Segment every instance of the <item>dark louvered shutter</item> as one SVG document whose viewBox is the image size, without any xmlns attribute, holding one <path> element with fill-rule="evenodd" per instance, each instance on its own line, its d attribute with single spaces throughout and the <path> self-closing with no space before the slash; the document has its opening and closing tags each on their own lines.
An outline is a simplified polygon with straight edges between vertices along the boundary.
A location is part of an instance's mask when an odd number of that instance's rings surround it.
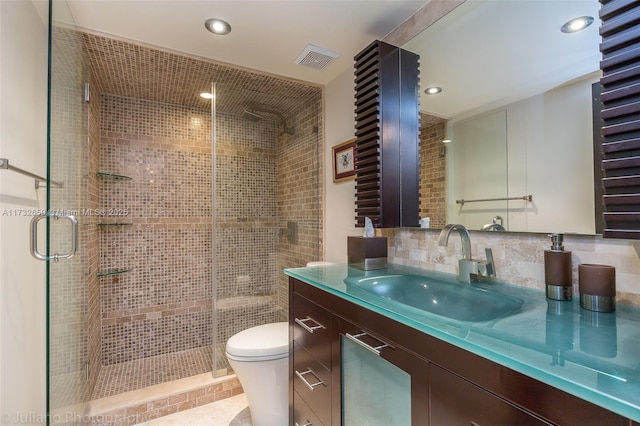
<svg viewBox="0 0 640 426">
<path fill-rule="evenodd" d="M 375 41 L 355 56 L 356 120 L 356 141 L 355 156 L 356 178 L 356 226 L 364 226 L 365 217 L 370 217 L 375 227 L 418 226 L 419 216 L 418 148 L 419 132 L 419 70 L 418 55 L 380 41 Z"/>
<path fill-rule="evenodd" d="M 606 238 L 640 239 L 640 0 L 601 0 L 600 16 L 602 23 L 600 30 L 602 41 L 600 48 L 603 56 L 601 64 L 602 76 L 601 80 L 602 92 L 601 96 L 602 108 L 602 160 L 604 196 L 603 195 L 605 228 L 602 235 Z"/>
</svg>

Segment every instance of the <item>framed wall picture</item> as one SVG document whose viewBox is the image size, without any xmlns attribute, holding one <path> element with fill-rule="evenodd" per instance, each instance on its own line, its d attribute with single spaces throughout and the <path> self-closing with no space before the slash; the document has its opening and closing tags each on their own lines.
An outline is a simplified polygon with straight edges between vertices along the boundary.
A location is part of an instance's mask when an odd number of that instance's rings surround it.
<svg viewBox="0 0 640 426">
<path fill-rule="evenodd" d="M 353 179 L 355 178 L 355 145 L 356 139 L 354 138 L 337 145 L 332 148 L 333 156 L 333 182 L 340 182 Z"/>
</svg>

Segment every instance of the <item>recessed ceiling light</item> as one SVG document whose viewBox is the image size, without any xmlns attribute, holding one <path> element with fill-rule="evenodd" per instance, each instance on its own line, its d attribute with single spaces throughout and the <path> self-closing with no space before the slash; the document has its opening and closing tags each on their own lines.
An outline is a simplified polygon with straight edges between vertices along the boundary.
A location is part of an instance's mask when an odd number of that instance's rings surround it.
<svg viewBox="0 0 640 426">
<path fill-rule="evenodd" d="M 582 17 L 575 18 L 567 22 L 560 28 L 563 33 L 572 33 L 580 31 L 588 27 L 594 22 L 594 18 L 590 16 L 580 16 Z"/>
<path fill-rule="evenodd" d="M 200 97 L 204 98 L 205 99 L 212 99 L 213 97 L 212 93 L 206 92 L 202 92 L 201 94 L 200 92 Z"/>
<path fill-rule="evenodd" d="M 426 89 L 425 89 L 424 93 L 428 95 L 434 95 L 438 94 L 442 92 L 442 88 L 441 87 L 437 87 L 433 86 L 435 87 L 430 87 Z"/>
<path fill-rule="evenodd" d="M 218 35 L 225 35 L 231 32 L 231 28 L 230 24 L 225 21 L 221 19 L 216 18 L 212 18 L 205 21 L 205 27 L 211 32 Z"/>
</svg>

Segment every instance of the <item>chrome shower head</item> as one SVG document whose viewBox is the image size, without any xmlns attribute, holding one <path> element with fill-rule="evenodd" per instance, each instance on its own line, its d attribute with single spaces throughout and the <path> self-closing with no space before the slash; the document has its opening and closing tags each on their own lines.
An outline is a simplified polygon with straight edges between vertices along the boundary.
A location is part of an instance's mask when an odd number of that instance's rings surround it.
<svg viewBox="0 0 640 426">
<path fill-rule="evenodd" d="M 264 118 L 260 115 L 250 110 L 246 109 L 245 108 L 241 116 L 245 119 L 253 122 L 257 122 L 263 119 Z"/>
<path fill-rule="evenodd" d="M 255 109 L 247 109 L 245 108 L 242 114 L 242 117 L 247 120 L 254 122 L 257 122 L 263 119 L 264 117 L 256 112 L 257 111 L 278 117 L 284 133 L 291 135 L 295 135 L 295 127 L 288 127 L 286 119 L 280 112 L 273 110 L 253 108 Z"/>
</svg>

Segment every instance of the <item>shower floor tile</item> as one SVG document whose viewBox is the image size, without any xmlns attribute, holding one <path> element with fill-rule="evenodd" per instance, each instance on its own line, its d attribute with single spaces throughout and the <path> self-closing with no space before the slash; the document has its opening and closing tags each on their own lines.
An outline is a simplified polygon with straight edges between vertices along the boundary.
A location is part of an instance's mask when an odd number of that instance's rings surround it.
<svg viewBox="0 0 640 426">
<path fill-rule="evenodd" d="M 102 367 L 91 399 L 98 399 L 166 382 L 184 378 L 212 371 L 212 351 L 210 347 L 205 347 L 160 355 Z"/>
</svg>

